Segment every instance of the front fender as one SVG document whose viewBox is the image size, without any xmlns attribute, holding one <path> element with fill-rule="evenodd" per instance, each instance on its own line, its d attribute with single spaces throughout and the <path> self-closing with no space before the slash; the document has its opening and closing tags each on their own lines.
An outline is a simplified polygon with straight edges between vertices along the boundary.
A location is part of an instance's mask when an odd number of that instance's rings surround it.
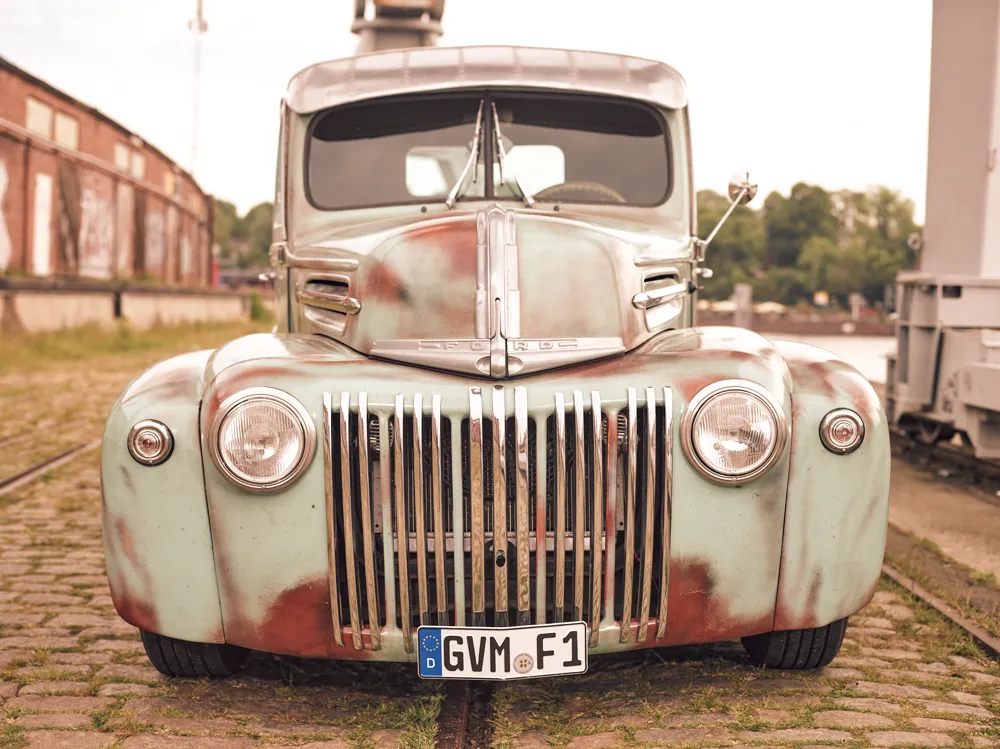
<svg viewBox="0 0 1000 749">
<path fill-rule="evenodd" d="M 224 641 L 210 526 L 204 487 L 199 426 L 203 376 L 212 351 L 198 351 L 158 363 L 131 382 L 115 404 L 106 423 L 101 458 L 103 543 L 112 599 L 117 612 L 126 621 L 141 629 L 189 641 L 207 643 Z M 174 436 L 174 451 L 166 462 L 151 468 L 133 461 L 125 444 L 132 425 L 143 419 L 156 419 L 166 424 Z"/>
<path fill-rule="evenodd" d="M 888 427 L 878 394 L 858 371 L 825 350 L 799 343 L 775 342 L 778 349 L 785 358 L 792 376 L 792 446 L 774 630 L 788 630 L 821 626 L 856 613 L 871 600 L 879 578 L 885 545 L 888 519 L 890 456 Z M 837 455 L 827 450 L 819 439 L 820 422 L 829 411 L 840 407 L 852 409 L 862 417 L 866 432 L 862 445 L 850 455 Z"/>
</svg>

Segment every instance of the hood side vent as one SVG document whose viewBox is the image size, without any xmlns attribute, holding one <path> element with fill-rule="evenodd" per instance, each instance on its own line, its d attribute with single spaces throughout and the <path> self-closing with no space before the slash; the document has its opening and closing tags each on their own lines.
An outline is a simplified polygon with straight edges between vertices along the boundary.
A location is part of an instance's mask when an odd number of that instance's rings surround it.
<svg viewBox="0 0 1000 749">
<path fill-rule="evenodd" d="M 350 285 L 347 278 L 336 277 L 325 277 L 321 278 L 310 278 L 297 291 L 297 296 L 303 307 L 303 317 L 326 332 L 339 335 L 345 332 L 348 316 L 356 314 L 361 308 L 360 302 L 350 295 Z"/>
<path fill-rule="evenodd" d="M 633 296 L 633 305 L 637 308 L 643 310 L 647 329 L 651 332 L 657 332 L 668 327 L 674 327 L 683 310 L 685 301 L 691 290 L 690 285 L 681 279 L 676 268 L 664 268 L 643 277 L 642 292 Z"/>
</svg>

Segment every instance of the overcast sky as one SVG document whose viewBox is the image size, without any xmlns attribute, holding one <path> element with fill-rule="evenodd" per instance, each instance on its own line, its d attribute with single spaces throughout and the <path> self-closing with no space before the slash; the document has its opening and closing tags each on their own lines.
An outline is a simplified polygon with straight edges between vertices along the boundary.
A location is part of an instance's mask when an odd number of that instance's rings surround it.
<svg viewBox="0 0 1000 749">
<path fill-rule="evenodd" d="M 925 194 L 932 0 L 754 0 L 502 0 L 447 0 L 442 45 L 503 43 L 612 51 L 664 60 L 678 69 L 689 83 L 696 187 L 723 190 L 732 172 L 747 169 L 765 194 L 805 180 L 832 189 L 887 185 L 913 200 L 922 219 Z M 194 42 L 186 22 L 194 15 L 196 0 L 0 0 L 0 55 L 121 122 L 188 168 L 192 154 Z M 204 35 L 196 176 L 206 190 L 244 210 L 272 197 L 278 106 L 290 76 L 308 63 L 351 55 L 357 40 L 349 33 L 353 0 L 204 0 L 208 32 Z"/>
</svg>

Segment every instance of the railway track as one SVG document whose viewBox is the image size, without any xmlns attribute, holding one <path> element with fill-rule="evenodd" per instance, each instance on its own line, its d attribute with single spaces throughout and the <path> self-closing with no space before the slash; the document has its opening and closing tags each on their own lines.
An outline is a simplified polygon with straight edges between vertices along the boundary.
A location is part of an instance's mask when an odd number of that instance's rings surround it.
<svg viewBox="0 0 1000 749">
<path fill-rule="evenodd" d="M 964 483 L 974 485 L 984 490 L 986 500 L 996 499 L 1000 494 L 1000 461 L 983 460 L 975 457 L 969 448 L 946 442 L 939 442 L 935 444 L 925 444 L 916 440 L 908 434 L 898 429 L 891 429 L 890 434 L 893 454 L 904 459 L 913 464 L 933 471 L 943 478 L 960 480 Z"/>
<path fill-rule="evenodd" d="M 40 477 L 47 472 L 55 469 L 83 454 L 97 448 L 101 445 L 101 440 L 96 440 L 91 442 L 79 444 L 40 461 L 9 477 L 0 481 L 0 497 L 15 491 Z"/>
</svg>

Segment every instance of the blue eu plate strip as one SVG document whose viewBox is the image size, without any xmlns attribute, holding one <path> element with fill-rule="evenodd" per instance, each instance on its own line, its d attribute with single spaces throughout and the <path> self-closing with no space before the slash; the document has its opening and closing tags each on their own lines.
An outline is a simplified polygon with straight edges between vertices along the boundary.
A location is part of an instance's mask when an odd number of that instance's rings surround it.
<svg viewBox="0 0 1000 749">
<path fill-rule="evenodd" d="M 442 676 L 441 630 L 422 627 L 419 634 L 418 643 L 418 668 L 420 677 L 438 677 Z"/>
</svg>

